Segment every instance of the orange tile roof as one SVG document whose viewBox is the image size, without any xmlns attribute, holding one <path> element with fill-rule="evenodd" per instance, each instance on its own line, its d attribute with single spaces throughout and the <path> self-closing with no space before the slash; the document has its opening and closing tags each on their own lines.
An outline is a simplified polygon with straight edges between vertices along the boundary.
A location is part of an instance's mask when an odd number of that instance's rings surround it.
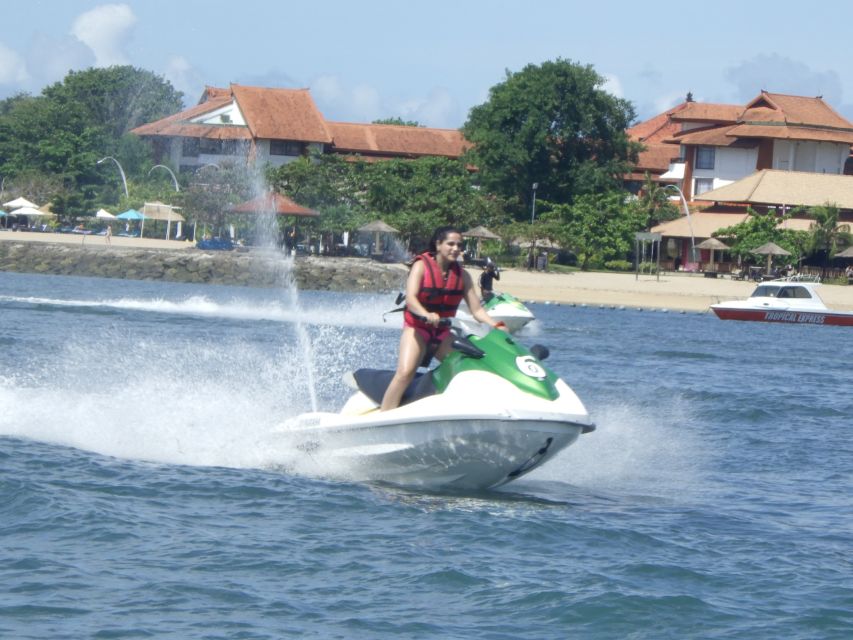
<svg viewBox="0 0 853 640">
<path fill-rule="evenodd" d="M 834 129 L 817 128 L 804 126 L 794 126 L 771 124 L 757 124 L 751 123 L 738 125 L 730 129 L 729 135 L 741 137 L 768 138 L 798 140 L 833 142 L 845 142 L 853 145 L 853 128 L 847 131 Z"/>
<path fill-rule="evenodd" d="M 308 89 L 290 89 L 251 87 L 231 84 L 231 91 L 239 106 L 249 128 L 255 138 L 289 140 L 324 143 L 330 143 L 332 138 L 326 126 L 325 121 L 315 104 Z"/>
<path fill-rule="evenodd" d="M 762 90 L 761 94 L 748 103 L 738 119 L 743 122 L 774 122 L 846 129 L 853 129 L 853 124 L 844 118 L 833 109 L 820 97 L 809 97 L 770 93 Z"/>
<path fill-rule="evenodd" d="M 736 126 L 729 125 L 725 126 L 713 126 L 683 131 L 668 139 L 664 142 L 671 144 L 706 145 L 707 146 L 731 146 L 738 142 L 737 138 L 732 136 L 731 132 Z"/>
<path fill-rule="evenodd" d="M 672 121 L 681 122 L 695 122 L 734 123 L 743 109 L 742 105 L 719 104 L 711 103 L 690 102 L 686 104 L 685 108 L 671 114 Z"/>
<path fill-rule="evenodd" d="M 191 120 L 232 103 L 232 99 L 230 93 L 226 95 L 221 94 L 206 98 L 202 97 L 203 102 L 190 108 L 154 122 L 145 124 L 134 129 L 130 132 L 142 136 L 182 136 L 206 138 L 233 139 L 248 139 L 252 137 L 245 127 L 230 125 L 214 125 L 194 123 Z"/>
<path fill-rule="evenodd" d="M 443 156 L 453 158 L 459 158 L 470 145 L 459 130 L 380 124 L 362 124 L 335 122 L 328 122 L 327 125 L 332 135 L 334 148 L 338 152 L 359 153 L 369 155 L 396 156 Z"/>
</svg>

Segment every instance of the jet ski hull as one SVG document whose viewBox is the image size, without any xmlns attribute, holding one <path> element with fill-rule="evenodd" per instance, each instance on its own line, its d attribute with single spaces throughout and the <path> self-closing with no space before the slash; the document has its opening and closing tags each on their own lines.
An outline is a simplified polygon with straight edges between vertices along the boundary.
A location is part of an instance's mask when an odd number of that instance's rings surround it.
<svg viewBox="0 0 853 640">
<path fill-rule="evenodd" d="M 560 420 L 454 416 L 442 419 L 432 418 L 397 424 L 378 424 L 354 417 L 345 425 L 341 415 L 317 413 L 301 416 L 298 424 L 291 423 L 282 433 L 292 447 L 309 454 L 322 470 L 356 481 L 376 481 L 421 488 L 478 490 L 494 488 L 520 477 L 547 461 L 576 440 L 582 432 L 591 430 L 591 425 Z"/>
</svg>

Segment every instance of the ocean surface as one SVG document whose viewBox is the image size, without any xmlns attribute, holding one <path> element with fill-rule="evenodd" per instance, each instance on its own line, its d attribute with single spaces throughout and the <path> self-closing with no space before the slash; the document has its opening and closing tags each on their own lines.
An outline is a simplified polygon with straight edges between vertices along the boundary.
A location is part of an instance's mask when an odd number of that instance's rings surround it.
<svg viewBox="0 0 853 640">
<path fill-rule="evenodd" d="M 850 639 L 853 633 L 853 336 L 848 328 L 724 322 L 706 314 L 532 304 L 538 319 L 521 337 L 551 348 L 550 364 L 582 397 L 598 427 L 540 469 L 498 491 L 465 494 L 433 493 L 349 481 L 344 470 L 331 472 L 300 466 L 300 452 L 271 447 L 266 437 L 283 419 L 312 409 L 337 410 L 348 395 L 340 376 L 359 366 L 393 367 L 401 319 L 381 314 L 393 306 L 393 296 L 319 293 L 0 273 L 0 638 L 489 638 L 647 638 Z"/>
</svg>

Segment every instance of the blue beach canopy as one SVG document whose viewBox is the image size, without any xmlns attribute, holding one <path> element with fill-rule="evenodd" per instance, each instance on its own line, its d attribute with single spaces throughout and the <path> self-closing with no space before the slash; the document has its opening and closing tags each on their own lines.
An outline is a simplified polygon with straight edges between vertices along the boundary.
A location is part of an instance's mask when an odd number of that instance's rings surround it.
<svg viewBox="0 0 853 640">
<path fill-rule="evenodd" d="M 144 214 L 134 209 L 130 209 L 116 216 L 117 219 L 128 220 L 144 220 L 145 218 Z"/>
</svg>

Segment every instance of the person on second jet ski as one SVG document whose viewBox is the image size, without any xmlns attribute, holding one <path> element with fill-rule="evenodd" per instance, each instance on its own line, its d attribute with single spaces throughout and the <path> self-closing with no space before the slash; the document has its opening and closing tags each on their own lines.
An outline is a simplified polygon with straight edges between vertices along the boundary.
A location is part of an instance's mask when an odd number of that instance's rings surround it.
<svg viewBox="0 0 853 640">
<path fill-rule="evenodd" d="M 482 301 L 485 303 L 489 302 L 494 296 L 493 285 L 493 280 L 500 280 L 500 271 L 491 258 L 487 258 L 484 269 L 479 278 L 479 285 L 481 292 Z"/>
<path fill-rule="evenodd" d="M 437 228 L 432 237 L 428 251 L 416 257 L 407 279 L 404 324 L 401 336 L 398 366 L 382 400 L 381 411 L 398 407 L 403 394 L 413 379 L 419 364 L 423 361 L 425 354 L 430 353 L 441 360 L 451 351 L 452 338 L 449 327 L 439 324 L 442 319 L 454 317 L 459 304 L 464 298 L 474 319 L 493 327 L 506 330 L 506 325 L 491 318 L 481 305 L 475 291 L 470 274 L 462 268 L 458 261 L 462 248 L 462 233 L 452 225 Z"/>
</svg>

